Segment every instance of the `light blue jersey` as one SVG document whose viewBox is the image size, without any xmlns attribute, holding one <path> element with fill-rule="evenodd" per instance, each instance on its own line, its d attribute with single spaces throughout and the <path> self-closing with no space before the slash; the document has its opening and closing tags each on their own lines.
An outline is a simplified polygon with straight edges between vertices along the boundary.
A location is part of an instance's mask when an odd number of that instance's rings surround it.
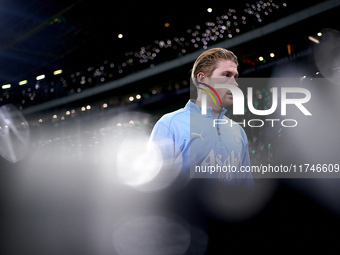
<svg viewBox="0 0 340 255">
<path fill-rule="evenodd" d="M 190 100 L 184 108 L 165 115 L 157 122 L 151 134 L 150 141 L 154 142 L 161 150 L 165 164 L 171 164 L 175 171 L 179 169 L 181 173 L 190 173 L 191 178 L 217 178 L 221 181 L 228 183 L 239 184 L 251 187 L 255 186 L 250 172 L 241 171 L 241 166 L 250 166 L 250 162 L 248 148 L 248 141 L 245 133 L 241 126 L 234 122 L 230 125 L 231 120 L 224 116 L 226 109 L 223 110 L 219 118 L 225 120 L 220 122 L 224 122 L 228 121 L 228 124 L 217 124 L 212 113 L 212 108 L 208 107 L 206 115 L 201 115 L 201 107 Z"/>
</svg>

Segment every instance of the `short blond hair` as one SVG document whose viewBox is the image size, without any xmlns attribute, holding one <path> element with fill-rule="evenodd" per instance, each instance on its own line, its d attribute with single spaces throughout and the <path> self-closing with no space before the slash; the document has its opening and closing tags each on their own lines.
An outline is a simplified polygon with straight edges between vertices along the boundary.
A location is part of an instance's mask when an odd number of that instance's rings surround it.
<svg viewBox="0 0 340 255">
<path fill-rule="evenodd" d="M 212 48 L 202 53 L 196 60 L 193 66 L 192 73 L 191 71 L 191 76 L 192 80 L 197 87 L 197 85 L 196 81 L 198 73 L 202 72 L 208 77 L 210 77 L 213 72 L 216 68 L 216 64 L 220 59 L 224 59 L 233 61 L 238 67 L 238 61 L 236 55 L 232 52 L 223 48 Z"/>
</svg>

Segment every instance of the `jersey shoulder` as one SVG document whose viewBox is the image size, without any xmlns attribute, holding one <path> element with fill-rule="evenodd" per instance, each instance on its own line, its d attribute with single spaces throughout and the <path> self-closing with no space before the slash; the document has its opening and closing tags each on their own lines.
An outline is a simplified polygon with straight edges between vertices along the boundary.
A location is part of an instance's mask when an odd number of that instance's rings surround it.
<svg viewBox="0 0 340 255">
<path fill-rule="evenodd" d="M 173 112 L 168 113 L 162 116 L 158 121 L 158 123 L 161 123 L 169 128 L 170 128 L 174 125 L 181 124 L 185 124 L 190 121 L 190 117 L 189 113 L 184 107 Z"/>
</svg>

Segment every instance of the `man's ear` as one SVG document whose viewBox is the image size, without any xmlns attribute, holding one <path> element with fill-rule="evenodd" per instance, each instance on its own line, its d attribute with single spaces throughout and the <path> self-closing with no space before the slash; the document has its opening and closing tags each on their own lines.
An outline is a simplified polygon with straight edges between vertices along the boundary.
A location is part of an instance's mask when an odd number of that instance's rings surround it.
<svg viewBox="0 0 340 255">
<path fill-rule="evenodd" d="M 197 81 L 200 82 L 204 82 L 204 80 L 205 76 L 203 72 L 199 72 L 197 75 Z"/>
</svg>

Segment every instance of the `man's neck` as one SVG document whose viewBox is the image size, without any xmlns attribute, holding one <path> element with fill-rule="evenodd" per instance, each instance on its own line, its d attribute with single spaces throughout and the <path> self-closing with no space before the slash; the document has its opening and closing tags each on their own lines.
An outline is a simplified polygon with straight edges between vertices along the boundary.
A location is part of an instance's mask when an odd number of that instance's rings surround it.
<svg viewBox="0 0 340 255">
<path fill-rule="evenodd" d="M 223 109 L 218 110 L 214 110 L 214 108 L 212 108 L 213 115 L 215 119 L 218 119 L 220 117 L 222 110 Z"/>
</svg>

